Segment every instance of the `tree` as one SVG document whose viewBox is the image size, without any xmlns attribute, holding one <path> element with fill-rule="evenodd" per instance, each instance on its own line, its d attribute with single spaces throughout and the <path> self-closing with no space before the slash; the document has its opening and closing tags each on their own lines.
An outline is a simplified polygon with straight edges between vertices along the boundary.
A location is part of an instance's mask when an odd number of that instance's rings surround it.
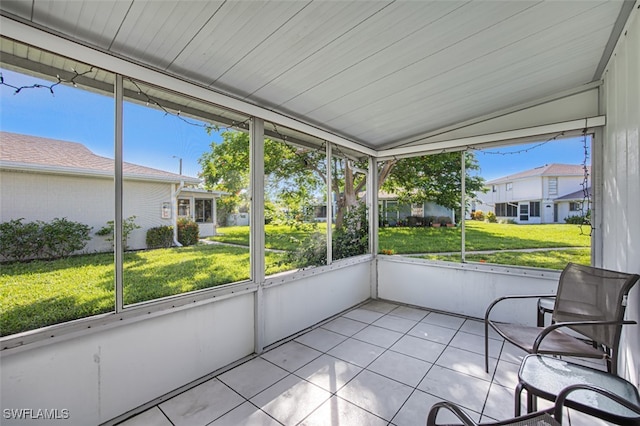
<svg viewBox="0 0 640 426">
<path fill-rule="evenodd" d="M 413 203 L 432 201 L 445 207 L 460 210 L 461 153 L 454 152 L 420 157 L 388 160 L 378 166 L 378 188 L 397 195 L 402 202 Z M 304 206 L 311 204 L 321 193 L 326 181 L 327 164 L 324 152 L 265 139 L 265 200 L 268 205 L 276 198 L 283 201 L 290 216 L 299 221 L 304 219 Z M 222 133 L 222 143 L 211 143 L 211 151 L 203 154 L 199 160 L 203 170 L 202 175 L 208 188 L 229 192 L 231 196 L 223 198 L 219 204 L 229 212 L 247 203 L 246 190 L 249 185 L 249 134 L 241 132 L 227 131 Z M 332 193 L 336 194 L 337 209 L 336 216 L 336 228 L 341 228 L 345 213 L 358 204 L 360 194 L 366 189 L 366 176 L 357 172 L 366 167 L 366 162 L 359 163 L 335 156 L 331 161 L 332 181 Z M 482 189 L 484 181 L 481 177 L 466 175 L 466 191 L 469 196 Z M 466 170 L 471 171 L 480 169 L 473 153 L 466 153 Z"/>
<path fill-rule="evenodd" d="M 378 188 L 396 194 L 401 202 L 412 203 L 421 203 L 429 201 L 454 210 L 460 213 L 461 201 L 461 152 L 450 152 L 427 156 L 415 157 L 396 160 L 390 160 L 382 164 L 379 168 L 380 179 Z M 465 154 L 465 167 L 466 171 L 465 190 L 468 197 L 474 197 L 475 192 L 483 190 L 484 184 L 484 178 L 468 172 L 479 170 L 478 162 L 473 153 L 469 152 Z"/>
</svg>

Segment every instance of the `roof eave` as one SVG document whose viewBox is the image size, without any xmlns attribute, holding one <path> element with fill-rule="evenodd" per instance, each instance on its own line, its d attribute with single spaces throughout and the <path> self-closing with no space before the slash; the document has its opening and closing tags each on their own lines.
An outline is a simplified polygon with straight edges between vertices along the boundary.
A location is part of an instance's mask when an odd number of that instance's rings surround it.
<svg viewBox="0 0 640 426">
<path fill-rule="evenodd" d="M 0 161 L 0 169 L 5 170 L 51 174 L 89 177 L 110 178 L 114 177 L 115 172 L 98 170 L 66 167 L 46 165 L 42 165 L 14 162 Z M 123 173 L 123 178 L 129 180 L 156 182 L 173 183 L 178 184 L 182 182 L 196 184 L 202 183 L 200 179 L 184 176 L 175 175 L 176 177 L 161 176 L 127 173 Z"/>
</svg>

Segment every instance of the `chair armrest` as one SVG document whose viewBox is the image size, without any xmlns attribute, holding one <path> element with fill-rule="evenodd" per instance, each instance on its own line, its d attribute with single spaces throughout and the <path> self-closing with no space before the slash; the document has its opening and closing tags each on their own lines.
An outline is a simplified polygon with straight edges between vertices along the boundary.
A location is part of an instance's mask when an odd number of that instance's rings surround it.
<svg viewBox="0 0 640 426">
<path fill-rule="evenodd" d="M 591 385 L 583 384 L 576 384 L 564 388 L 557 396 L 554 409 L 554 417 L 556 420 L 562 417 L 562 413 L 566 399 L 568 398 L 569 394 L 577 390 L 586 390 L 598 393 L 612 400 L 630 410 L 636 412 L 640 417 L 640 407 L 632 402 L 625 399 L 602 388 Z"/>
<path fill-rule="evenodd" d="M 637 322 L 632 320 L 624 320 L 620 321 L 616 320 L 600 321 L 590 320 L 588 321 L 579 321 L 563 322 L 552 324 L 544 328 L 536 338 L 533 345 L 533 353 L 537 353 L 540 345 L 543 339 L 553 331 L 556 329 L 563 327 L 586 325 L 630 325 L 637 324 Z"/>
<path fill-rule="evenodd" d="M 501 302 L 505 300 L 512 299 L 520 299 L 537 298 L 541 298 L 545 297 L 550 298 L 554 298 L 557 296 L 554 294 L 540 294 L 538 295 L 516 295 L 504 296 L 494 300 L 488 307 L 485 314 L 485 323 L 488 322 L 489 315 L 494 306 Z"/>
<path fill-rule="evenodd" d="M 437 415 L 440 409 L 446 409 L 450 411 L 457 417 L 461 420 L 464 426 L 478 426 L 478 424 L 471 419 L 468 414 L 455 404 L 447 401 L 442 401 L 433 405 L 430 410 L 427 417 L 427 426 L 436 426 L 436 421 Z"/>
</svg>

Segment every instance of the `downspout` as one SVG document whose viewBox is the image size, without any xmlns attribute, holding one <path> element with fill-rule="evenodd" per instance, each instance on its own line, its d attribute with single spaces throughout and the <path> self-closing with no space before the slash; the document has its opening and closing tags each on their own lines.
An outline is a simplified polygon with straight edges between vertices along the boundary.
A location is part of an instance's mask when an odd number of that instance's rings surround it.
<svg viewBox="0 0 640 426">
<path fill-rule="evenodd" d="M 174 214 L 172 215 L 173 237 L 173 244 L 178 247 L 182 247 L 182 244 L 178 240 L 177 235 L 178 231 L 177 227 L 178 209 L 178 197 L 184 187 L 184 181 L 181 181 L 176 190 L 175 183 L 172 187 L 172 207 Z"/>
</svg>

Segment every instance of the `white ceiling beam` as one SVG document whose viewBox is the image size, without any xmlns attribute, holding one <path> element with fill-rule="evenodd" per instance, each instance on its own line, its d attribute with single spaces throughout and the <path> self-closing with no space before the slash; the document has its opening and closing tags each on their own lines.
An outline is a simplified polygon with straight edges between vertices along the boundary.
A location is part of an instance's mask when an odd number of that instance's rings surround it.
<svg viewBox="0 0 640 426">
<path fill-rule="evenodd" d="M 480 145 L 508 141 L 512 141 L 544 135 L 557 134 L 603 126 L 606 124 L 606 117 L 601 115 L 588 118 L 540 126 L 531 127 L 508 131 L 482 135 L 449 140 L 438 142 L 391 149 L 378 151 L 378 160 L 420 155 L 441 151 L 457 150 Z"/>
</svg>

